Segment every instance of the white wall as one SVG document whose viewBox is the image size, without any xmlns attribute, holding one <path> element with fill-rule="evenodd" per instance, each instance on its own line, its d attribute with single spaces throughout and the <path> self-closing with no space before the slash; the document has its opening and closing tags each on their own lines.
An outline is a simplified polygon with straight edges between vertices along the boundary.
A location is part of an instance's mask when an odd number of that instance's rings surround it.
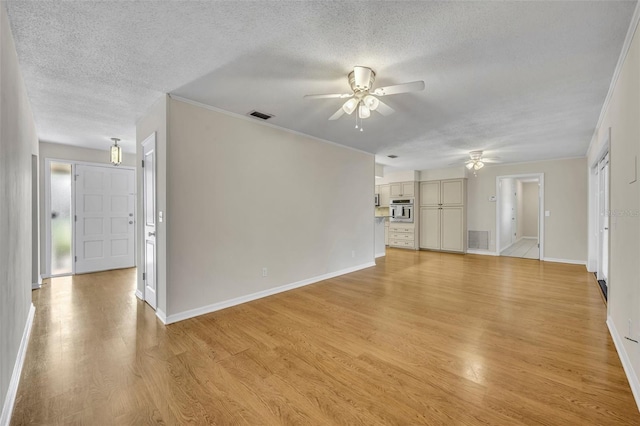
<svg viewBox="0 0 640 426">
<path fill-rule="evenodd" d="M 610 237 L 608 311 L 609 318 L 608 322 L 636 398 L 636 402 L 640 403 L 640 351 L 637 344 L 623 338 L 627 336 L 637 341 L 640 336 L 640 181 L 635 179 L 636 163 L 640 153 L 640 127 L 638 117 L 640 117 L 640 34 L 636 31 L 612 93 L 609 104 L 605 106 L 603 118 L 595 134 L 589 151 L 588 166 L 594 165 L 602 151 L 602 146 L 608 139 L 608 133 L 611 128 L 610 151 Z M 632 330 L 629 334 L 628 320 L 632 323 Z"/>
<path fill-rule="evenodd" d="M 167 315 L 174 315 L 305 280 L 350 269 L 372 265 L 374 261 L 374 208 L 373 203 L 374 155 L 323 142 L 256 122 L 176 100 L 170 99 L 168 111 L 167 176 Z M 268 268 L 268 276 L 262 278 L 262 267 Z"/>
<path fill-rule="evenodd" d="M 85 148 L 63 144 L 39 142 L 39 160 L 40 200 L 40 212 L 39 216 L 41 233 L 40 234 L 40 270 L 45 274 L 46 256 L 46 241 L 45 192 L 45 165 L 46 159 L 51 159 L 108 164 L 110 163 L 109 149 L 110 144 L 105 141 L 105 150 L 100 150 Z M 134 153 L 123 153 L 122 166 L 135 166 L 136 160 Z"/>
<path fill-rule="evenodd" d="M 538 182 L 524 182 L 522 185 L 522 232 L 521 236 L 526 237 L 538 237 L 539 205 L 539 186 Z"/>
<path fill-rule="evenodd" d="M 468 230 L 490 231 L 491 240 L 489 250 L 495 252 L 496 218 L 496 202 L 489 201 L 489 196 L 496 195 L 496 177 L 522 174 L 543 173 L 545 182 L 545 209 L 550 211 L 550 216 L 545 219 L 545 230 L 544 254 L 546 258 L 585 262 L 587 258 L 587 170 L 585 158 L 580 158 L 507 165 L 486 166 L 477 173 L 477 177 L 468 178 Z"/>
<path fill-rule="evenodd" d="M 468 178 L 465 166 L 458 166 L 456 167 L 439 169 L 423 170 L 419 171 L 419 180 L 421 181 L 441 180 L 463 178 Z"/>
<path fill-rule="evenodd" d="M 32 267 L 32 156 L 38 153 L 37 137 L 33 117 L 21 74 L 4 2 L 0 7 L 0 405 L 4 408 L 0 418 L 0 423 L 7 422 L 15 395 L 16 388 L 10 388 L 12 378 L 23 336 L 27 327 L 31 303 Z"/>
<path fill-rule="evenodd" d="M 405 171 L 400 171 L 385 173 L 383 178 L 375 178 L 375 185 L 380 185 L 398 182 L 402 182 L 415 181 L 419 180 L 419 172 L 411 170 Z"/>
</svg>

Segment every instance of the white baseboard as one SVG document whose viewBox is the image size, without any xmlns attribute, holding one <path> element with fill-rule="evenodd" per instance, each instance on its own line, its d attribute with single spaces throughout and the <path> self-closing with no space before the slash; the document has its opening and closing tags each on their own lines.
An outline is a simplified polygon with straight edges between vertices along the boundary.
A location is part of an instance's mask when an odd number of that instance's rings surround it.
<svg viewBox="0 0 640 426">
<path fill-rule="evenodd" d="M 41 283 L 32 283 L 32 290 L 36 290 L 41 288 Z"/>
<path fill-rule="evenodd" d="M 0 416 L 0 426 L 8 426 L 10 421 L 14 406 L 21 374 L 26 354 L 34 318 L 35 310 L 35 306 L 31 304 L 29 311 L 22 338 L 18 351 L 15 363 L 9 386 Z"/>
<path fill-rule="evenodd" d="M 386 256 L 386 252 L 383 252 L 375 254 L 375 258 L 383 257 Z"/>
<path fill-rule="evenodd" d="M 595 260 L 589 260 L 587 263 L 587 270 L 590 272 L 597 272 L 597 261 Z"/>
<path fill-rule="evenodd" d="M 538 238 L 539 237 L 531 236 L 523 236 L 519 239 L 530 239 L 537 240 Z"/>
<path fill-rule="evenodd" d="M 137 298 L 144 301 L 144 297 L 142 292 L 138 289 L 136 289 L 135 294 Z"/>
<path fill-rule="evenodd" d="M 587 261 L 566 259 L 552 258 L 546 257 L 542 259 L 543 261 L 559 263 L 575 264 L 580 265 L 584 265 L 586 266 Z"/>
<path fill-rule="evenodd" d="M 301 287 L 363 269 L 375 266 L 375 262 L 368 262 L 368 263 L 326 274 L 299 281 L 243 296 L 193 309 L 168 316 L 158 309 L 156 314 L 165 324 L 169 324 L 184 320 L 230 307 L 269 296 Z"/>
<path fill-rule="evenodd" d="M 167 321 L 167 317 L 166 313 L 159 309 L 156 310 L 156 315 L 164 325 L 168 324 Z"/>
<path fill-rule="evenodd" d="M 489 251 L 490 250 L 474 249 L 467 249 L 467 254 L 487 255 L 490 256 L 497 256 L 499 255 L 495 252 Z"/>
<path fill-rule="evenodd" d="M 631 362 L 625 348 L 623 341 L 616 328 L 610 316 L 608 317 L 606 323 L 615 346 L 630 386 L 638 408 L 640 411 L 640 382 L 634 370 Z"/>
</svg>

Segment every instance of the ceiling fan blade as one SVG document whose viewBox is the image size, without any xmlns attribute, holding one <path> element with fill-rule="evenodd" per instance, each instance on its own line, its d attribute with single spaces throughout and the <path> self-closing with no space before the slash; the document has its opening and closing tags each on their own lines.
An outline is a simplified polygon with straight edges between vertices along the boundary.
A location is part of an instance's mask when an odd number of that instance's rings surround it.
<svg viewBox="0 0 640 426">
<path fill-rule="evenodd" d="M 321 94 L 305 95 L 304 98 L 307 99 L 327 99 L 338 98 L 342 99 L 347 98 L 353 96 L 353 92 L 348 94 Z"/>
<path fill-rule="evenodd" d="M 424 90 L 425 86 L 424 81 L 417 81 L 396 85 L 381 87 L 375 89 L 374 94 L 378 96 L 383 96 L 404 93 Z"/>
<path fill-rule="evenodd" d="M 342 107 L 340 107 L 330 118 L 329 116 L 329 120 L 336 120 L 338 119 L 345 113 Z"/>
<path fill-rule="evenodd" d="M 377 106 L 376 111 L 383 115 L 383 116 L 387 116 L 390 115 L 395 112 L 395 110 L 387 105 L 387 104 L 383 102 L 378 100 L 379 102 Z"/>
</svg>

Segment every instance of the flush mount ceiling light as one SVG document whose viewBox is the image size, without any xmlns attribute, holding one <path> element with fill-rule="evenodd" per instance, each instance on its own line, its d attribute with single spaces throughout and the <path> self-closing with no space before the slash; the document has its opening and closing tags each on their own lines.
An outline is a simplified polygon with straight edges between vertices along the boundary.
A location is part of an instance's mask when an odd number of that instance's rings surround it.
<svg viewBox="0 0 640 426">
<path fill-rule="evenodd" d="M 356 66 L 347 76 L 352 92 L 343 94 L 329 94 L 307 95 L 303 98 L 314 99 L 326 99 L 337 98 L 342 99 L 349 98 L 336 113 L 334 113 L 328 120 L 337 120 L 345 113 L 350 115 L 357 110 L 356 119 L 356 128 L 363 130 L 361 122 L 358 126 L 358 119 L 362 120 L 370 117 L 372 111 L 377 111 L 385 117 L 391 114 L 395 111 L 386 104 L 378 99 L 378 97 L 424 90 L 425 85 L 423 80 L 391 86 L 381 87 L 371 90 L 377 74 L 370 68 L 366 67 Z"/>
<path fill-rule="evenodd" d="M 117 166 L 121 164 L 122 160 L 122 150 L 118 143 L 121 140 L 117 138 L 111 138 L 111 139 L 114 143 L 115 144 L 111 146 L 110 151 L 110 160 L 113 165 Z"/>
</svg>

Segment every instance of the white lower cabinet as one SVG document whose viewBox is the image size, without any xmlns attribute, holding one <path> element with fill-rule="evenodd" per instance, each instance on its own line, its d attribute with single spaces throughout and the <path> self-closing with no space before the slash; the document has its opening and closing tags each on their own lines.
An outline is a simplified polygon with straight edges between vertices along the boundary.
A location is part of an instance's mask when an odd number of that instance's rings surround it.
<svg viewBox="0 0 640 426">
<path fill-rule="evenodd" d="M 420 248 L 435 250 L 451 251 L 456 252 L 465 252 L 465 216 L 464 207 L 421 207 L 420 212 Z"/>
<path fill-rule="evenodd" d="M 391 223 L 389 226 L 389 246 L 402 248 L 417 249 L 416 244 L 416 237 L 415 233 L 416 229 L 415 224 L 411 224 L 405 223 L 402 224 L 398 223 Z"/>
</svg>

